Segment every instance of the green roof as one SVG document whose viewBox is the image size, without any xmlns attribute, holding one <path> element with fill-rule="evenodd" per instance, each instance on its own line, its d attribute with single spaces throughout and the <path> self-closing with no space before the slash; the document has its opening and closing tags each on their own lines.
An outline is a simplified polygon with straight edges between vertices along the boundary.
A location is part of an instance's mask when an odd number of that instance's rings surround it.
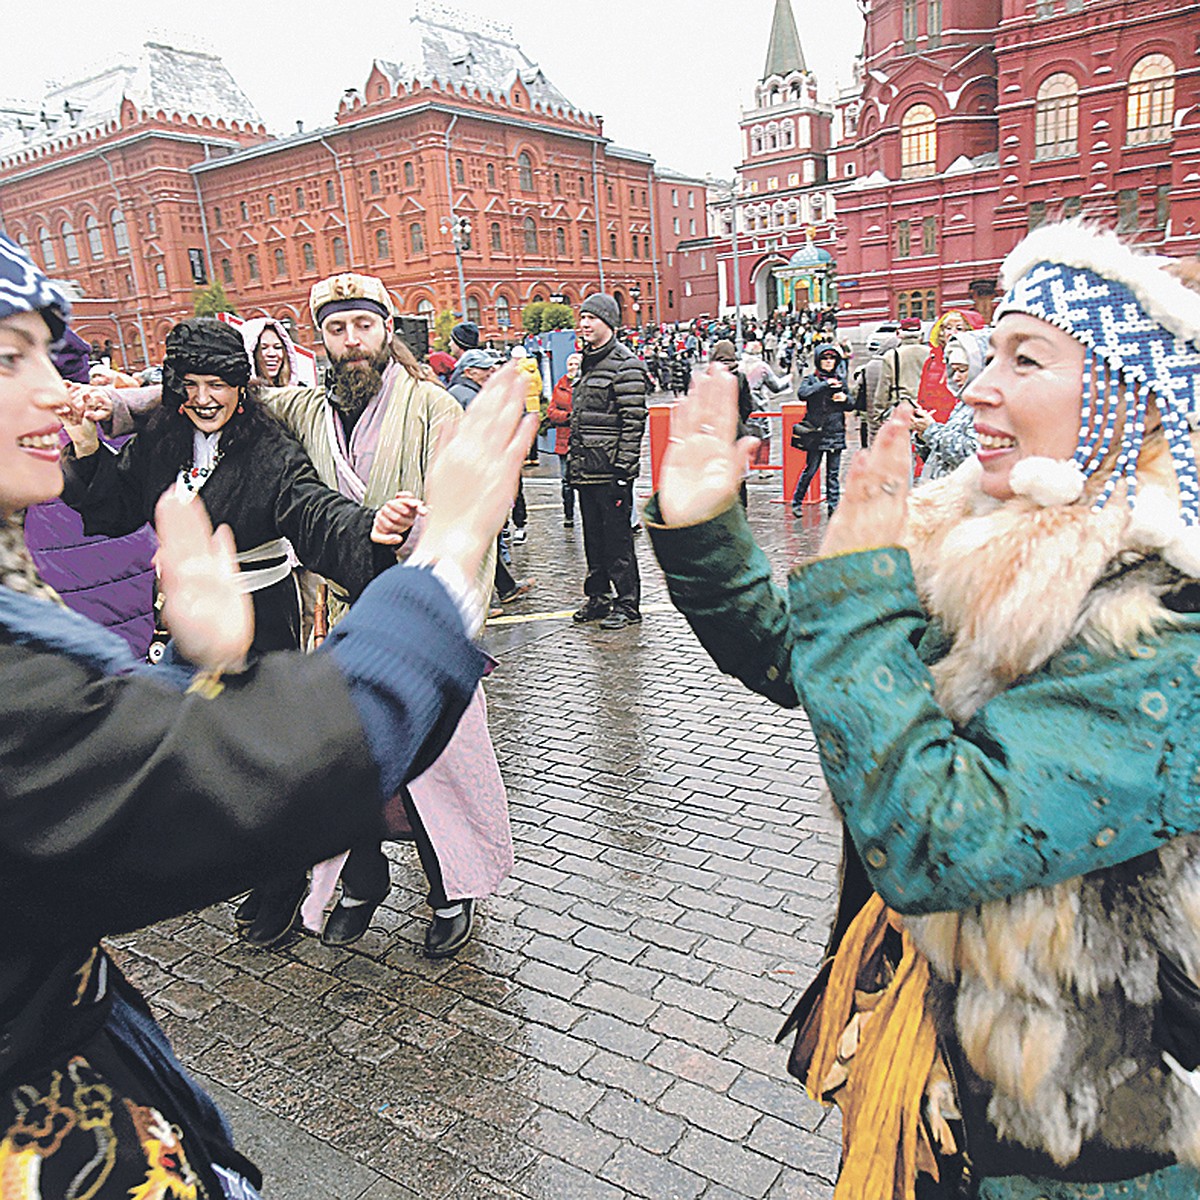
<svg viewBox="0 0 1200 1200">
<path fill-rule="evenodd" d="M 793 72 L 806 72 L 807 70 L 790 0 L 776 0 L 775 9 L 763 78 L 764 80 L 774 75 L 785 76 Z"/>
</svg>

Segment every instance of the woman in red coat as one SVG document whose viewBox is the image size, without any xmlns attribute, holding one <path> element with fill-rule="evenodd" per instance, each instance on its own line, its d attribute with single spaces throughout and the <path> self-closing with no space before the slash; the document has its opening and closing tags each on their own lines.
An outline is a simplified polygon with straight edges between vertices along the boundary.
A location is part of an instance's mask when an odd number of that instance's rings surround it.
<svg viewBox="0 0 1200 1200">
<path fill-rule="evenodd" d="M 573 488 L 568 484 L 566 465 L 570 439 L 570 423 L 572 407 L 573 383 L 578 378 L 582 361 L 582 354 L 573 353 L 566 359 L 566 372 L 554 386 L 548 409 L 548 421 L 556 427 L 555 452 L 559 459 L 564 515 L 564 528 L 573 528 L 575 500 Z"/>
</svg>

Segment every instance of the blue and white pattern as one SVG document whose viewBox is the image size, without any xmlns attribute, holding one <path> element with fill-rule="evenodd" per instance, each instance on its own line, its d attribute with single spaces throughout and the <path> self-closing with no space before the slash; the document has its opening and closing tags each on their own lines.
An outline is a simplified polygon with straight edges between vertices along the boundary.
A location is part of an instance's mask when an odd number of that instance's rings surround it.
<svg viewBox="0 0 1200 1200">
<path fill-rule="evenodd" d="M 5 235 L 0 234 L 0 320 L 18 313 L 40 311 L 45 315 L 55 337 L 60 338 L 70 314 L 70 303 L 64 292 L 47 278 L 20 247 Z"/>
<path fill-rule="evenodd" d="M 1085 346 L 1084 390 L 1079 441 L 1073 460 L 1085 475 L 1092 475 L 1112 448 L 1119 416 L 1118 385 L 1123 385 L 1127 408 L 1116 464 L 1095 506 L 1102 507 L 1123 478 L 1131 504 L 1136 490 L 1136 471 L 1151 396 L 1159 412 L 1180 488 L 1181 514 L 1187 526 L 1200 524 L 1200 485 L 1189 432 L 1200 425 L 1200 344 L 1182 338 L 1154 319 L 1129 287 L 1089 268 L 1044 260 L 1031 267 L 1014 284 L 997 309 L 997 318 L 1011 312 L 1026 313 L 1058 327 Z"/>
</svg>

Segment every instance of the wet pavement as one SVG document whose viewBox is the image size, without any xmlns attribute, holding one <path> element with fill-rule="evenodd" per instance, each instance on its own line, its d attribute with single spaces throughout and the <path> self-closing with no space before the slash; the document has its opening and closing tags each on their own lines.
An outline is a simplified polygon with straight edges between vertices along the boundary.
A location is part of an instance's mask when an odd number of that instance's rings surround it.
<svg viewBox="0 0 1200 1200">
<path fill-rule="evenodd" d="M 116 940 L 117 957 L 147 995 L 181 1055 L 226 1105 L 242 1147 L 265 1169 L 267 1199 L 480 1200 L 485 1197 L 817 1200 L 830 1197 L 839 1151 L 837 1124 L 785 1072 L 786 1051 L 773 1037 L 819 960 L 832 908 L 838 849 L 836 826 L 820 799 L 821 779 L 811 731 L 802 715 L 777 709 L 716 671 L 668 600 L 646 539 L 638 539 L 646 620 L 618 633 L 571 624 L 583 577 L 582 528 L 565 529 L 553 466 L 526 477 L 530 538 L 514 550 L 514 575 L 537 577 L 537 587 L 488 630 L 487 645 L 501 663 L 488 685 L 491 728 L 510 795 L 517 867 L 499 895 L 481 904 L 474 940 L 454 959 L 436 964 L 418 955 L 426 920 L 423 879 L 410 846 L 391 846 L 394 890 L 364 940 L 336 951 L 305 935 L 276 951 L 257 952 L 237 942 L 229 904 Z M 795 523 L 767 484 L 751 486 L 751 518 L 778 571 L 817 544 L 819 513 Z"/>
</svg>

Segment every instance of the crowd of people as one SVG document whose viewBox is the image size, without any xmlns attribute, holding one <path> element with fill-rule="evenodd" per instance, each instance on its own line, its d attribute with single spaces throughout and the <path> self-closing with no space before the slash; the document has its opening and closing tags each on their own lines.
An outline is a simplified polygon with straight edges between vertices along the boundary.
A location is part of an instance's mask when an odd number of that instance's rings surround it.
<svg viewBox="0 0 1200 1200">
<path fill-rule="evenodd" d="M 811 313 L 758 326 L 624 330 L 615 298 L 595 292 L 578 309 L 578 346 L 554 381 L 521 345 L 502 355 L 467 321 L 424 363 L 395 334 L 388 289 L 374 276 L 345 272 L 314 284 L 309 305 L 328 367 L 320 385 L 280 321 L 183 320 L 171 330 L 157 377 L 123 378 L 69 331 L 70 303 L 19 247 L 0 235 L 0 890 L 8 916 L 0 963 L 0 1194 L 109 1198 L 148 1194 L 254 1200 L 262 1183 L 214 1103 L 181 1067 L 144 1001 L 103 950 L 103 937 L 243 894 L 235 914 L 247 943 L 268 951 L 302 922 L 331 947 L 357 942 L 391 888 L 384 839 L 410 838 L 429 886 L 424 954 L 446 959 L 471 939 L 476 903 L 494 892 L 514 865 L 507 802 L 480 682 L 493 664 L 477 643 L 489 613 L 531 589 L 504 565 L 527 525 L 521 479 L 540 421 L 553 431 L 566 528 L 581 517 L 586 570 L 576 622 L 617 632 L 642 621 L 634 498 L 652 384 L 682 395 L 645 523 L 672 598 L 717 666 L 781 706 L 805 708 L 845 836 L 841 890 L 827 959 L 784 1027 L 796 1035 L 788 1065 L 817 1099 L 842 1107 L 843 1155 L 837 1195 L 855 1200 L 1073 1200 L 1110 1194 L 1176 1200 L 1200 1194 L 1200 765 L 1191 723 L 1200 703 L 1200 487 L 1195 444 L 1200 408 L 1200 274 L 1135 251 L 1112 235 L 1070 224 L 1034 232 L 1004 262 L 1005 295 L 988 324 L 967 308 L 944 311 L 927 334 L 912 317 L 856 371 L 832 313 Z M 747 523 L 745 482 L 768 442 L 766 412 L 789 387 L 807 405 L 795 512 L 822 465 L 829 516 L 820 550 L 779 589 Z M 121 563 L 120 604 L 96 603 Z M 859 447 L 842 482 L 842 461 L 857 417 Z M 152 635 L 166 641 L 157 663 L 144 662 Z"/>
</svg>

